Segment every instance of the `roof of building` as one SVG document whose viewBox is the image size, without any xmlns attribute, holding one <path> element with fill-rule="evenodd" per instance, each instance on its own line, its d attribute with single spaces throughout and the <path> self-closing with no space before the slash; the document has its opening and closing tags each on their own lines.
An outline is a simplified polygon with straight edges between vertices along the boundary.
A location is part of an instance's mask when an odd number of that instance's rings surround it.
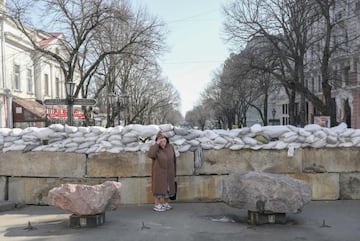
<svg viewBox="0 0 360 241">
<path fill-rule="evenodd" d="M 19 105 L 26 109 L 28 111 L 37 116 L 42 118 L 45 117 L 46 113 L 46 107 L 42 105 L 38 102 L 34 100 L 30 99 L 28 99 L 14 98 L 13 101 L 14 102 Z"/>
<path fill-rule="evenodd" d="M 63 33 L 48 33 L 48 38 L 43 38 L 40 42 L 39 40 L 39 44 L 40 46 L 44 46 L 48 45 L 55 40 L 59 38 L 62 34 Z"/>
</svg>

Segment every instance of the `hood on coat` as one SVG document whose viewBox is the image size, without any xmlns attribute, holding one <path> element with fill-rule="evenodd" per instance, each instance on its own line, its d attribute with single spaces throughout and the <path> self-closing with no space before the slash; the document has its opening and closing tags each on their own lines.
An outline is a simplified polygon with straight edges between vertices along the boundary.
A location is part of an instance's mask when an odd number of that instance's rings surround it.
<svg viewBox="0 0 360 241">
<path fill-rule="evenodd" d="M 165 132 L 161 130 L 161 132 L 160 130 L 156 136 L 155 141 L 156 141 L 161 138 L 165 138 L 167 141 L 168 144 L 169 142 L 169 141 L 168 137 L 167 137 Z"/>
</svg>

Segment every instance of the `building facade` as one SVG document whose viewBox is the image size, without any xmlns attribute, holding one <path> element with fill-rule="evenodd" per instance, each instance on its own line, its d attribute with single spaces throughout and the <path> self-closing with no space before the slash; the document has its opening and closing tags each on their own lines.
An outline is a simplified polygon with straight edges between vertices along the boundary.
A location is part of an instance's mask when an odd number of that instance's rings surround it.
<svg viewBox="0 0 360 241">
<path fill-rule="evenodd" d="M 332 90 L 331 94 L 332 98 L 331 107 L 336 115 L 336 120 L 338 123 L 343 122 L 347 124 L 349 128 L 360 128 L 360 0 L 349 0 L 345 1 L 337 1 L 331 13 L 335 26 L 332 33 L 331 46 L 338 45 L 335 52 L 331 56 L 329 64 L 330 69 L 329 73 Z M 323 42 L 317 44 L 310 48 L 305 57 L 305 83 L 307 88 L 321 99 L 323 99 L 322 90 L 322 81 L 321 68 L 319 60 L 319 55 L 321 56 L 321 49 Z M 277 92 L 270 96 L 269 104 L 270 104 L 268 116 L 271 116 L 271 110 L 276 109 L 276 117 L 280 119 L 280 124 L 285 125 L 289 124 L 288 98 L 284 90 L 281 89 Z M 324 117 L 327 122 L 330 117 L 321 116 L 311 102 L 306 101 L 305 110 L 306 114 L 305 119 L 305 124 L 317 123 L 318 118 Z M 297 100 L 294 107 L 295 113 L 299 113 L 300 96 L 297 96 Z M 324 27 L 320 21 L 313 29 L 320 29 Z M 327 123 L 329 127 L 331 123 Z"/>
<path fill-rule="evenodd" d="M 24 128 L 31 126 L 45 126 L 47 121 L 47 114 L 53 107 L 43 105 L 44 99 L 61 98 L 65 98 L 65 93 L 64 76 L 58 63 L 50 58 L 34 50 L 31 43 L 3 13 L 0 19 L 0 124 L 0 128 L 5 127 L 11 128 L 16 127 Z M 61 49 L 57 43 L 58 39 L 62 37 L 62 33 L 49 33 L 37 31 L 34 38 L 38 45 L 58 54 Z M 5 11 L 4 1 L 0 1 L 2 11 Z"/>
<path fill-rule="evenodd" d="M 329 80 L 332 87 L 331 97 L 332 97 L 331 107 L 336 115 L 336 120 L 338 123 L 342 122 L 346 123 L 349 127 L 356 128 L 360 128 L 360 0 L 347 0 L 345 1 L 336 1 L 335 7 L 331 10 L 333 29 L 331 39 L 331 47 L 336 49 L 332 54 L 329 63 Z M 320 98 L 322 98 L 322 84 L 321 67 L 316 56 L 320 54 L 315 44 L 307 53 L 306 58 L 306 64 L 305 75 L 307 87 Z M 306 118 L 309 123 L 314 123 L 314 118 L 318 115 L 317 111 L 309 101 L 306 105 Z M 318 23 L 315 29 L 319 27 L 325 28 L 322 23 Z M 321 48 L 324 43 L 321 42 L 319 44 Z"/>
</svg>

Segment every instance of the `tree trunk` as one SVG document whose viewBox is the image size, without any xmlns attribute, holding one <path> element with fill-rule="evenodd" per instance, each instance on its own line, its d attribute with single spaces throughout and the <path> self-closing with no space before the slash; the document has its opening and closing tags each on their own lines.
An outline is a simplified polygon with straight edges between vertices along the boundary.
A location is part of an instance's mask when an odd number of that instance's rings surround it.
<svg viewBox="0 0 360 241">
<path fill-rule="evenodd" d="M 294 90 L 290 90 L 289 103 L 288 107 L 289 123 L 291 125 L 295 125 L 295 106 L 296 92 Z"/>
<path fill-rule="evenodd" d="M 263 123 L 264 121 L 264 126 L 267 126 L 268 124 L 268 93 L 266 90 L 264 98 L 264 101 L 263 106 L 264 104 L 263 110 L 264 114 L 264 118 Z"/>
<path fill-rule="evenodd" d="M 306 118 L 305 119 L 306 111 L 306 100 L 304 95 L 302 93 L 300 97 L 299 113 L 298 113 L 300 117 L 300 126 L 303 127 L 305 126 L 305 122 Z M 304 69 L 303 60 L 300 60 L 299 66 L 298 69 L 298 74 L 300 81 L 303 86 L 305 86 Z"/>
</svg>

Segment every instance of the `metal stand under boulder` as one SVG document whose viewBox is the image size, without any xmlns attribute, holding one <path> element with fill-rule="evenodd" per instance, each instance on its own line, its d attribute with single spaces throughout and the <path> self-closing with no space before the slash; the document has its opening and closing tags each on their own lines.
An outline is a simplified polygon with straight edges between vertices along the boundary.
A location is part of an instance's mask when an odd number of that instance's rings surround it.
<svg viewBox="0 0 360 241">
<path fill-rule="evenodd" d="M 101 213 L 93 215 L 81 215 L 81 216 L 73 214 L 70 217 L 70 227 L 73 228 L 93 227 L 99 226 L 105 223 L 105 212 L 104 212 L 102 213 Z"/>
<path fill-rule="evenodd" d="M 286 219 L 286 214 L 284 213 L 263 212 L 248 210 L 248 223 L 252 225 L 271 224 L 285 224 L 287 220 Z"/>
</svg>

